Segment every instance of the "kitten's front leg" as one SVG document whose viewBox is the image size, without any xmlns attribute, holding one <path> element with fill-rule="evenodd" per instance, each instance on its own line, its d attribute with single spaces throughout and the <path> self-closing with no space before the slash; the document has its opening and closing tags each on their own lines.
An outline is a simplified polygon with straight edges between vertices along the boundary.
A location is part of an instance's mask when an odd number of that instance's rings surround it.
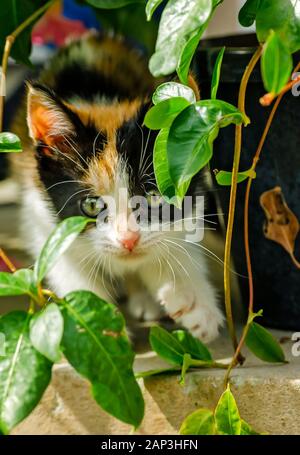
<svg viewBox="0 0 300 455">
<path fill-rule="evenodd" d="M 148 280 L 144 281 L 150 291 L 163 306 L 167 314 L 175 321 L 187 329 L 191 334 L 205 342 L 210 342 L 218 336 L 219 329 L 222 325 L 224 319 L 222 313 L 218 307 L 216 293 L 213 287 L 208 280 L 206 268 L 203 258 L 193 251 L 189 251 L 190 256 L 184 253 L 179 253 L 177 250 L 175 260 L 172 252 L 164 262 L 164 268 L 160 278 L 154 277 L 152 267 L 152 273 L 149 272 Z M 198 261 L 196 266 L 194 261 Z M 173 272 L 170 271 L 172 266 Z"/>
</svg>

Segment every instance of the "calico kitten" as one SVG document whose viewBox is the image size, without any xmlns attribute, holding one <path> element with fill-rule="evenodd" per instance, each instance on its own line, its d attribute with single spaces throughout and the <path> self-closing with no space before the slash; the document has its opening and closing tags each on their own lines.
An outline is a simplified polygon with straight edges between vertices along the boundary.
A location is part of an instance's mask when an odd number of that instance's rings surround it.
<svg viewBox="0 0 300 455">
<path fill-rule="evenodd" d="M 162 308 L 172 318 L 204 341 L 210 341 L 217 336 L 223 317 L 217 305 L 216 293 L 209 280 L 207 268 L 201 249 L 185 239 L 186 232 L 175 231 L 174 212 L 170 221 L 166 223 L 158 212 L 156 223 L 171 228 L 167 230 L 143 230 L 137 222 L 133 230 L 127 220 L 132 217 L 133 209 L 121 207 L 119 196 L 125 189 L 129 196 L 146 196 L 151 208 L 161 207 L 162 201 L 157 196 L 149 198 L 157 192 L 153 170 L 152 153 L 157 132 L 149 131 L 143 124 L 144 116 L 151 105 L 150 100 L 156 83 L 148 71 L 147 63 L 137 52 L 119 39 L 90 34 L 59 51 L 35 83 L 28 84 L 27 107 L 27 126 L 24 112 L 19 115 L 14 131 L 22 137 L 24 150 L 23 159 L 16 159 L 15 168 L 22 178 L 23 228 L 31 253 L 36 256 L 56 224 L 67 216 L 84 215 L 98 219 L 97 225 L 89 228 L 78 238 L 49 274 L 48 279 L 53 290 L 60 296 L 77 289 L 89 289 L 110 302 L 125 291 L 128 295 L 129 308 L 136 317 L 157 318 Z M 198 191 L 199 175 L 191 183 L 189 194 L 194 196 Z M 115 201 L 116 213 L 104 202 L 107 195 Z M 196 84 L 191 78 L 191 84 L 197 92 Z M 149 222 L 149 206 L 146 218 Z"/>
</svg>

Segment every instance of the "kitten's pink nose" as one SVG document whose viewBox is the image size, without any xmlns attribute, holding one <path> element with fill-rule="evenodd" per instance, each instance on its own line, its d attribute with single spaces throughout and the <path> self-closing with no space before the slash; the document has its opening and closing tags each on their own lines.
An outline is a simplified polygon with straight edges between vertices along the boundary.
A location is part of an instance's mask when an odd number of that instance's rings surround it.
<svg viewBox="0 0 300 455">
<path fill-rule="evenodd" d="M 140 238 L 140 236 L 139 232 L 130 231 L 126 231 L 126 232 L 122 234 L 122 236 L 119 240 L 123 247 L 130 251 L 132 251 L 138 242 Z"/>
</svg>

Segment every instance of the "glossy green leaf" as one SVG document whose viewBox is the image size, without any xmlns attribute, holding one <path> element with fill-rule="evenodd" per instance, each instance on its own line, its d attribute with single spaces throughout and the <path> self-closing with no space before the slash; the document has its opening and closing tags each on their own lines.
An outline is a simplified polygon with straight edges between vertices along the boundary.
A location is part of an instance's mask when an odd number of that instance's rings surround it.
<svg viewBox="0 0 300 455">
<path fill-rule="evenodd" d="M 30 340 L 35 349 L 53 362 L 58 362 L 61 356 L 60 349 L 60 345 L 63 333 L 64 324 L 62 315 L 59 308 L 55 303 L 51 303 L 33 316 L 30 322 Z"/>
<path fill-rule="evenodd" d="M 247 0 L 246 2 L 241 9 L 238 16 L 240 24 L 245 27 L 250 27 L 255 22 L 257 13 L 261 2 L 261 0 Z"/>
<path fill-rule="evenodd" d="M 128 4 L 145 3 L 145 0 L 86 0 L 86 2 L 93 6 L 97 8 L 108 9 L 114 9 L 122 7 L 128 5 Z"/>
<path fill-rule="evenodd" d="M 1 0 L 0 17 L 0 54 L 2 55 L 4 49 L 6 37 L 14 31 L 28 18 L 47 2 L 44 0 Z M 31 50 L 31 33 L 34 23 L 33 23 L 23 31 L 17 38 L 12 46 L 11 55 L 12 58 L 19 62 L 30 65 L 29 57 Z"/>
<path fill-rule="evenodd" d="M 182 435 L 213 435 L 216 433 L 215 422 L 213 412 L 208 409 L 199 409 L 186 417 L 181 426 L 179 433 Z"/>
<path fill-rule="evenodd" d="M 289 51 L 286 47 L 277 33 L 272 30 L 265 44 L 261 62 L 261 66 L 264 85 L 267 91 L 277 95 L 289 80 L 293 69 L 293 60 Z"/>
<path fill-rule="evenodd" d="M 192 36 L 199 31 L 199 28 L 205 24 L 211 13 L 212 9 L 212 0 L 169 0 L 162 14 L 160 22 L 155 52 L 150 60 L 149 66 L 150 70 L 154 76 L 168 75 L 174 72 L 178 66 L 183 47 L 188 43 Z"/>
<path fill-rule="evenodd" d="M 167 99 L 175 97 L 185 98 L 189 103 L 195 103 L 196 99 L 194 91 L 188 86 L 175 82 L 167 82 L 158 86 L 153 95 L 152 100 L 155 105 Z"/>
<path fill-rule="evenodd" d="M 220 51 L 217 57 L 214 68 L 212 77 L 211 92 L 211 97 L 212 99 L 216 99 L 219 85 L 221 70 L 225 49 L 225 47 L 223 47 Z"/>
<path fill-rule="evenodd" d="M 265 42 L 268 38 L 271 30 L 277 33 L 288 50 L 293 53 L 300 49 L 300 25 L 299 0 L 261 0 L 257 13 L 256 22 L 257 35 L 260 42 Z"/>
<path fill-rule="evenodd" d="M 152 348 L 158 355 L 172 364 L 178 365 L 182 365 L 184 355 L 186 352 L 181 344 L 174 335 L 162 328 L 158 326 L 151 327 L 149 340 Z"/>
<path fill-rule="evenodd" d="M 140 424 L 144 413 L 144 405 L 143 398 L 132 369 L 134 357 L 130 342 L 125 334 L 124 321 L 123 317 L 114 305 L 105 302 L 93 293 L 86 291 L 78 291 L 67 294 L 61 307 L 64 319 L 64 332 L 61 345 L 64 354 L 74 368 L 91 382 L 93 395 L 98 404 L 106 411 L 117 418 L 136 427 Z"/>
<path fill-rule="evenodd" d="M 147 20 L 150 21 L 152 17 L 153 14 L 158 7 L 163 1 L 164 0 L 148 0 L 146 6 L 146 12 Z"/>
<path fill-rule="evenodd" d="M 260 435 L 260 433 L 256 432 L 249 424 L 242 419 L 241 420 L 241 430 L 240 434 L 243 435 Z"/>
<path fill-rule="evenodd" d="M 0 133 L 0 153 L 2 152 L 7 153 L 11 153 L 22 152 L 22 148 L 20 140 L 15 134 L 8 132 L 2 132 L 4 133 Z"/>
<path fill-rule="evenodd" d="M 67 218 L 58 225 L 54 230 L 46 242 L 35 264 L 34 269 L 35 277 L 37 282 L 41 281 L 59 258 L 69 247 L 80 233 L 86 226 L 89 222 L 93 222 L 93 220 L 79 216 Z"/>
<path fill-rule="evenodd" d="M 189 353 L 193 359 L 204 360 L 208 361 L 213 359 L 207 347 L 198 339 L 194 337 L 188 332 L 184 330 L 177 330 L 172 332 L 172 334 L 180 343 L 184 348 L 186 353 Z"/>
<path fill-rule="evenodd" d="M 188 80 L 188 76 L 192 60 L 196 51 L 198 47 L 199 42 L 206 28 L 206 22 L 200 29 L 195 31 L 182 49 L 176 69 L 177 74 L 180 80 L 183 84 L 187 84 Z"/>
<path fill-rule="evenodd" d="M 219 400 L 219 401 L 215 410 L 215 419 L 217 430 L 219 434 L 228 435 L 239 435 L 241 431 L 241 421 L 239 413 L 236 402 L 228 384 L 227 389 L 223 393 Z"/>
<path fill-rule="evenodd" d="M 0 272 L 0 296 L 14 296 L 27 294 L 31 295 L 37 293 L 36 288 L 34 282 L 34 278 L 33 271 L 29 269 L 21 269 L 13 273 L 4 272 Z"/>
<path fill-rule="evenodd" d="M 212 156 L 213 142 L 217 136 L 220 128 L 229 125 L 230 123 L 239 124 L 246 121 L 244 115 L 235 107 L 225 102 L 218 100 L 204 100 L 188 107 L 179 114 L 172 123 L 168 137 L 167 150 L 170 177 L 176 189 L 182 195 L 182 185 L 187 182 L 203 168 L 210 160 Z"/>
<path fill-rule="evenodd" d="M 177 64 L 176 71 L 179 78 L 182 83 L 186 84 L 188 80 L 188 75 L 192 60 L 196 51 L 198 47 L 199 42 L 209 23 L 211 19 L 216 8 L 224 0 L 212 0 L 212 8 L 207 20 L 197 29 L 193 32 L 181 50 L 179 60 Z"/>
<path fill-rule="evenodd" d="M 278 342 L 270 332 L 260 325 L 254 322 L 252 322 L 249 327 L 249 330 L 245 342 L 247 346 L 257 357 L 266 362 L 283 363 L 285 362 L 285 356 L 283 350 Z"/>
<path fill-rule="evenodd" d="M 5 315 L 0 318 L 0 332 L 4 333 L 5 337 L 5 357 L 0 357 L 0 432 L 7 434 L 10 430 L 27 416 L 28 416 L 38 403 L 50 381 L 52 363 L 33 348 L 29 338 L 29 325 L 30 317 L 26 312 L 16 311 Z"/>
<path fill-rule="evenodd" d="M 179 97 L 176 97 L 167 99 L 152 107 L 147 113 L 144 120 L 145 125 L 149 128 L 155 130 L 157 129 L 168 128 L 179 113 L 185 109 L 190 104 L 185 98 Z"/>
<path fill-rule="evenodd" d="M 232 176 L 232 172 L 224 171 L 218 171 L 215 175 L 218 184 L 222 186 L 230 186 L 231 184 Z M 238 173 L 237 178 L 238 183 L 240 183 L 244 181 L 249 178 L 253 178 L 252 179 L 256 178 L 256 172 L 252 169 L 248 169 L 250 170 L 243 171 Z"/>
</svg>

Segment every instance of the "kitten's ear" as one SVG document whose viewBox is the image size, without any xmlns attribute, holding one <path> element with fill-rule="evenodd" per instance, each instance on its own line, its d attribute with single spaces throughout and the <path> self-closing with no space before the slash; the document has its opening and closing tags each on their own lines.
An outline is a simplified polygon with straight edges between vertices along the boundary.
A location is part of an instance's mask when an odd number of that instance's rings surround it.
<svg viewBox="0 0 300 455">
<path fill-rule="evenodd" d="M 41 141 L 48 145 L 52 145 L 63 138 L 65 136 L 69 136 L 75 134 L 75 128 L 67 108 L 50 90 L 40 85 L 32 85 L 28 84 L 27 107 L 27 120 L 30 136 L 35 141 Z"/>
</svg>

